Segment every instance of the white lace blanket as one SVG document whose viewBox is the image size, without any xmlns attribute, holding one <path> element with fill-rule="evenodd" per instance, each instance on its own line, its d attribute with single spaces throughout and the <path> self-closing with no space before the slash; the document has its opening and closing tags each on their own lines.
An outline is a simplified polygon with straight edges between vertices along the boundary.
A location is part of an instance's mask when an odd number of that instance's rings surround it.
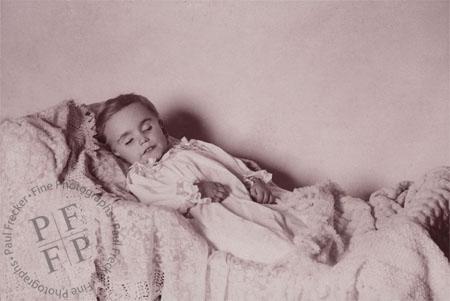
<svg viewBox="0 0 450 301">
<path fill-rule="evenodd" d="M 63 299 L 94 300 L 98 297 L 102 300 L 152 300 L 160 294 L 163 300 L 408 300 L 443 300 L 450 295 L 450 270 L 448 261 L 422 228 L 397 215 L 387 218 L 375 228 L 375 220 L 367 203 L 344 195 L 335 184 L 326 183 L 298 189 L 291 199 L 280 205 L 281 209 L 295 214 L 310 227 L 310 235 L 321 248 L 308 257 L 298 254 L 275 266 L 268 266 L 240 260 L 224 253 L 210 250 L 204 240 L 198 236 L 187 220 L 173 212 L 142 205 L 113 182 L 122 180 L 111 175 L 119 175 L 120 168 L 115 159 L 99 149 L 92 138 L 94 119 L 87 109 L 72 102 L 64 102 L 42 113 L 11 121 L 4 121 L 0 127 L 0 148 L 2 159 L 0 167 L 2 222 L 2 252 L 1 269 L 4 274 L 0 300 L 59 300 Z"/>
<path fill-rule="evenodd" d="M 0 126 L 0 149 L 2 156 L 0 167 L 1 189 L 1 213 L 3 255 L 1 259 L 2 280 L 0 300 L 59 300 L 63 299 L 90 300 L 104 299 L 109 300 L 152 300 L 161 293 L 173 300 L 198 300 L 204 297 L 205 288 L 197 285 L 205 279 L 208 252 L 206 244 L 196 234 L 182 217 L 170 212 L 136 203 L 132 196 L 123 191 L 118 190 L 113 193 L 114 185 L 105 185 L 105 191 L 101 185 L 107 175 L 112 175 L 119 167 L 111 164 L 113 158 L 98 149 L 94 139 L 94 117 L 85 107 L 77 105 L 71 100 L 42 112 L 14 120 L 5 120 Z"/>
</svg>

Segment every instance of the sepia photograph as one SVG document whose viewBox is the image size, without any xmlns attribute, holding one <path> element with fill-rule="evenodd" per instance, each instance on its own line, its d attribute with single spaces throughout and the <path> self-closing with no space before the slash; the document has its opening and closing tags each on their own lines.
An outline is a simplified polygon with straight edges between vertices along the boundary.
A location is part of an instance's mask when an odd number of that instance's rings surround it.
<svg viewBox="0 0 450 301">
<path fill-rule="evenodd" d="M 42 301 L 67 300 L 92 301 L 410 301 L 447 301 L 450 293 L 450 0 L 335 0 L 171 1 L 119 0 L 0 0 L 0 275 L 0 301 Z"/>
</svg>

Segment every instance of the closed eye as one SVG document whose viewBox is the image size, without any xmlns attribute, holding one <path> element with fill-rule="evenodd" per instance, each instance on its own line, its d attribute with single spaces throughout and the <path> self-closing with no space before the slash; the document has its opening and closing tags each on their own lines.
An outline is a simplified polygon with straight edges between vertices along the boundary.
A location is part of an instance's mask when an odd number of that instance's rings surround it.
<svg viewBox="0 0 450 301">
<path fill-rule="evenodd" d="M 133 140 L 133 138 L 130 139 L 125 142 L 125 145 L 129 145 Z"/>
<path fill-rule="evenodd" d="M 145 131 L 148 131 L 152 129 L 152 126 L 149 124 L 145 124 L 142 129 Z"/>
</svg>

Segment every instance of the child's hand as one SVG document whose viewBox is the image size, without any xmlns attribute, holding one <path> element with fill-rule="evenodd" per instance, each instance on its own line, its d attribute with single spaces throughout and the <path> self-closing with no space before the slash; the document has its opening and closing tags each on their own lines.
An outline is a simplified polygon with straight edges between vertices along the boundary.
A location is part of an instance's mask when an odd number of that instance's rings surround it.
<svg viewBox="0 0 450 301">
<path fill-rule="evenodd" d="M 275 204 L 275 198 L 267 186 L 262 180 L 255 178 L 256 179 L 252 179 L 253 183 L 249 190 L 251 196 L 255 202 L 263 204 Z"/>
<path fill-rule="evenodd" d="M 214 202 L 222 202 L 229 194 L 227 188 L 222 184 L 217 182 L 207 181 L 203 181 L 196 183 L 196 184 L 203 199 L 204 198 L 209 197 Z"/>
</svg>

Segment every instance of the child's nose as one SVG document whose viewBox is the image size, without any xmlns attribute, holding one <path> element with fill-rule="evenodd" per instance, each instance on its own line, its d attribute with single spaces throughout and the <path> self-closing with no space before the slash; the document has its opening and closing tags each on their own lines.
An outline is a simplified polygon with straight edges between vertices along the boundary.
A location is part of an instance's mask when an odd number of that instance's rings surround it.
<svg viewBox="0 0 450 301">
<path fill-rule="evenodd" d="M 141 134 L 140 140 L 140 144 L 143 144 L 149 141 L 149 138 L 144 136 Z"/>
</svg>

